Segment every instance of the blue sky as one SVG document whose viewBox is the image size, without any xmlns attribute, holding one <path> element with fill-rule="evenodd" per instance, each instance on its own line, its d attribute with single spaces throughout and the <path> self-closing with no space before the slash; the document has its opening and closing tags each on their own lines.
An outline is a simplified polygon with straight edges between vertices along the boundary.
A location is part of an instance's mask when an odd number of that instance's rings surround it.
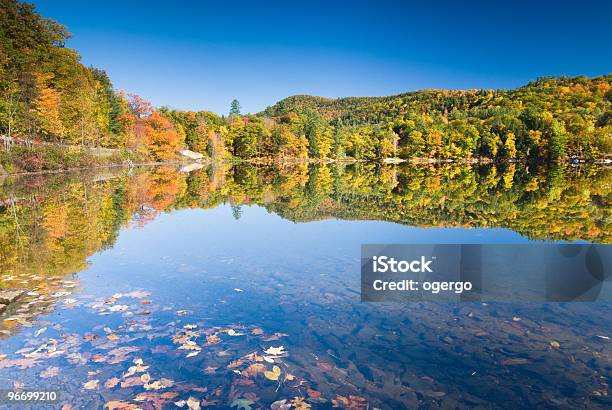
<svg viewBox="0 0 612 410">
<path fill-rule="evenodd" d="M 612 1 L 444 1 L 260 1 L 243 2 L 107 0 L 102 2 L 47 0 L 32 0 L 41 14 L 66 25 L 74 37 L 67 44 L 80 52 L 84 63 L 106 70 L 116 87 L 142 96 L 158 106 L 227 113 L 232 98 L 239 99 L 245 112 L 256 112 L 289 95 L 308 94 L 328 97 L 386 95 L 427 88 L 514 88 L 543 75 L 599 75 L 612 72 Z"/>
</svg>

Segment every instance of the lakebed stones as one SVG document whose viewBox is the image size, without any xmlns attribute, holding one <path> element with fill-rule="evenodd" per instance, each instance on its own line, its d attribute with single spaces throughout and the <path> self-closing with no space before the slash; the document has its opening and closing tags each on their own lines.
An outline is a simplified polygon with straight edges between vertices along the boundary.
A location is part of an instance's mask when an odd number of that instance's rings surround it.
<svg viewBox="0 0 612 410">
<path fill-rule="evenodd" d="M 9 304 L 15 301 L 21 297 L 25 292 L 24 290 L 16 289 L 10 290 L 0 290 L 0 312 L 3 312 Z"/>
</svg>

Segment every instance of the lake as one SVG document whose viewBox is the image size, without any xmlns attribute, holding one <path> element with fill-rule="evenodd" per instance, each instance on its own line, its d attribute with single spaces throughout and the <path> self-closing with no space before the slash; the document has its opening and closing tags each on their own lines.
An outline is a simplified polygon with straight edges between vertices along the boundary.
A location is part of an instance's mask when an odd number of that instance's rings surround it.
<svg viewBox="0 0 612 410">
<path fill-rule="evenodd" d="M 57 403 L 39 405 L 35 408 L 192 409 L 203 407 L 244 409 L 369 408 L 610 408 L 612 401 L 609 388 L 612 365 L 610 303 L 495 303 L 463 302 L 365 303 L 360 300 L 360 245 L 368 243 L 432 244 L 582 242 L 611 243 L 611 169 L 599 167 L 548 167 L 519 164 L 469 166 L 460 164 L 383 166 L 363 163 L 351 165 L 340 164 L 265 166 L 219 164 L 199 169 L 181 169 L 177 166 L 101 170 L 90 172 L 6 177 L 0 184 L 0 286 L 26 292 L 0 314 L 0 378 L 4 389 L 58 390 Z"/>
</svg>

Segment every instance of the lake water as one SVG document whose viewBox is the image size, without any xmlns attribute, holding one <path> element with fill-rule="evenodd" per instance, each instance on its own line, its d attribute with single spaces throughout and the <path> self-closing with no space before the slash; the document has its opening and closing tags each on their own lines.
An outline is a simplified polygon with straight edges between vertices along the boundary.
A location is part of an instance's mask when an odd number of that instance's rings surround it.
<svg viewBox="0 0 612 410">
<path fill-rule="evenodd" d="M 529 168 L 523 165 L 472 167 L 459 165 L 417 166 L 333 165 L 283 167 L 279 168 L 223 165 L 188 172 L 172 167 L 6 178 L 0 187 L 0 283 L 3 288 L 22 288 L 28 292 L 1 314 L 0 378 L 3 389 L 58 390 L 59 402 L 34 408 L 205 408 L 384 408 L 611 408 L 609 387 L 612 365 L 610 303 L 523 304 L 501 303 L 364 303 L 360 301 L 360 245 L 366 243 L 512 243 L 573 241 L 611 243 L 610 168 Z"/>
</svg>

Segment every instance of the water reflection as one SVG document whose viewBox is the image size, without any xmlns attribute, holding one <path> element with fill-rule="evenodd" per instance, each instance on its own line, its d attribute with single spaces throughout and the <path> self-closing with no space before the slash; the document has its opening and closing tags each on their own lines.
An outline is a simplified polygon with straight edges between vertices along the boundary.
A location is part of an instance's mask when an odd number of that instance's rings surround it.
<svg viewBox="0 0 612 410">
<path fill-rule="evenodd" d="M 338 407 L 350 408 L 487 407 L 579 406 L 604 407 L 610 404 L 607 382 L 610 358 L 609 306 L 588 304 L 530 306 L 463 304 L 372 305 L 359 303 L 358 246 L 366 242 L 523 242 L 529 239 L 610 242 L 609 169 L 530 169 L 520 165 L 470 167 L 454 164 L 431 167 L 356 165 L 298 165 L 282 168 L 260 168 L 244 165 L 221 165 L 182 174 L 175 166 L 141 169 L 129 174 L 119 170 L 93 175 L 79 174 L 10 178 L 3 182 L 0 198 L 0 277 L 2 288 L 24 289 L 25 294 L 2 313 L 0 379 L 27 386 L 64 386 L 64 403 L 94 407 L 110 403 L 117 408 L 157 408 L 195 400 L 202 406 L 256 408 L 275 408 Z M 403 225 L 367 221 L 393 221 Z"/>
</svg>

